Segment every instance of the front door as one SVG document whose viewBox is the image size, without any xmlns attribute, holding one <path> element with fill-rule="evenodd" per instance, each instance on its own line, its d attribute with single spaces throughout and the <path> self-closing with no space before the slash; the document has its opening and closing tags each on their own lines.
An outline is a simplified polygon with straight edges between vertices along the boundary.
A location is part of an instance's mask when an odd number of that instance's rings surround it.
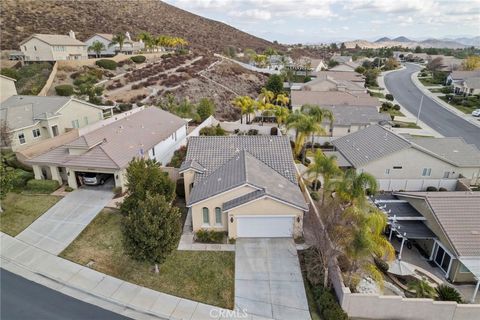
<svg viewBox="0 0 480 320">
<path fill-rule="evenodd" d="M 59 132 L 58 127 L 59 126 L 56 125 L 52 126 L 52 132 L 54 137 L 59 135 Z"/>
</svg>

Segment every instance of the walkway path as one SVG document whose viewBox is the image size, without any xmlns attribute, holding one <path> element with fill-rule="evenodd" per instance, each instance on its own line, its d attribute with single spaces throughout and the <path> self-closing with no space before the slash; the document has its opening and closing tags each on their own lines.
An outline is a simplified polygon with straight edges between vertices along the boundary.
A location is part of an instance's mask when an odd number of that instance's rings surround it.
<svg viewBox="0 0 480 320">
<path fill-rule="evenodd" d="M 18 239 L 56 255 L 62 252 L 99 213 L 113 197 L 113 193 L 109 188 L 102 186 L 97 187 L 83 188 L 74 191 L 70 193 L 58 202 L 17 236 Z"/>
<path fill-rule="evenodd" d="M 249 313 L 263 317 L 285 320 L 295 319 L 297 320 L 310 319 L 310 315 L 301 271 L 296 249 L 292 238 L 242 238 L 237 240 L 236 245 L 235 268 L 235 306 L 241 310 L 245 310 Z"/>
<path fill-rule="evenodd" d="M 36 282 L 47 285 L 53 289 L 74 297 L 81 300 L 136 319 L 187 319 L 191 320 L 208 319 L 219 319 L 221 314 L 226 314 L 231 311 L 162 293 L 118 279 L 61 258 L 49 252 L 40 249 L 3 233 L 0 233 L 1 264 L 2 268 Z M 251 320 L 254 318 L 249 315 L 244 319 Z"/>
</svg>

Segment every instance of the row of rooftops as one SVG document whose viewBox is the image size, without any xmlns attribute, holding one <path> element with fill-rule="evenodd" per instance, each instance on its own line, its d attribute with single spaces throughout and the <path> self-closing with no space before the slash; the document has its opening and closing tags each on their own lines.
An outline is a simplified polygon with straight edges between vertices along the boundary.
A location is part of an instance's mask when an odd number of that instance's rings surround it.
<svg viewBox="0 0 480 320">
<path fill-rule="evenodd" d="M 69 35 L 53 34 L 33 34 L 19 43 L 20 46 L 29 41 L 30 39 L 35 38 L 53 46 L 86 46 L 85 43 L 77 39 L 74 32 L 70 30 Z M 113 34 L 100 33 L 96 33 L 87 39 L 87 40 L 91 38 L 96 35 L 97 35 L 111 42 L 113 38 Z M 133 43 L 130 36 L 129 32 L 124 33 L 126 36 L 125 43 Z"/>
</svg>

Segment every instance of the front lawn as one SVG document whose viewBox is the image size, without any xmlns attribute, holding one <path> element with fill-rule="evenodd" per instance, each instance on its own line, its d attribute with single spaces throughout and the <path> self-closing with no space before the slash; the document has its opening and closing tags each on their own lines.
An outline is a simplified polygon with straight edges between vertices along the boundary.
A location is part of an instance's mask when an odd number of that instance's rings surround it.
<svg viewBox="0 0 480 320">
<path fill-rule="evenodd" d="M 61 197 L 49 195 L 30 195 L 13 193 L 9 193 L 4 201 L 2 201 L 2 207 L 5 211 L 0 214 L 0 231 L 1 231 L 12 236 L 16 236 L 61 199 Z"/>
<path fill-rule="evenodd" d="M 420 129 L 422 128 L 413 122 L 396 121 L 392 121 L 394 122 L 394 125 L 392 125 L 396 128 L 405 128 L 416 129 Z"/>
<path fill-rule="evenodd" d="M 392 116 L 400 116 L 404 117 L 404 115 L 401 111 L 393 109 L 394 108 L 390 108 L 392 109 L 384 110 L 379 111 L 382 113 L 386 113 L 391 115 Z"/>
<path fill-rule="evenodd" d="M 122 240 L 121 225 L 122 217 L 118 210 L 110 209 L 104 209 L 77 238 L 74 242 L 62 252 L 60 256 L 82 265 L 93 262 L 92 268 L 120 279 L 159 291 L 204 303 L 232 309 L 234 305 L 234 252 L 188 251 L 174 251 L 167 261 L 161 265 L 159 274 L 154 274 L 152 264 L 134 260 L 125 253 Z"/>
<path fill-rule="evenodd" d="M 480 98 L 476 96 L 471 96 L 465 97 L 461 95 L 447 95 L 445 96 L 440 96 L 439 98 L 466 114 L 470 114 L 475 110 L 479 108 L 480 108 Z"/>
</svg>

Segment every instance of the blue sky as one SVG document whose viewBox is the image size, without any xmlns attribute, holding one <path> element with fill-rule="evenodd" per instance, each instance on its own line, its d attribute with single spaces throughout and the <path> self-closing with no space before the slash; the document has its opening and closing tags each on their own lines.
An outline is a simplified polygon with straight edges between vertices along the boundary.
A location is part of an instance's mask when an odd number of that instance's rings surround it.
<svg viewBox="0 0 480 320">
<path fill-rule="evenodd" d="M 276 40 L 283 43 L 314 43 L 360 39 L 373 40 L 383 36 L 395 37 L 404 36 L 414 39 L 439 38 L 455 36 L 480 36 L 480 0 L 321 0 L 163 0 L 168 3 L 199 15 L 226 23 L 239 29 L 271 41 Z"/>
</svg>

